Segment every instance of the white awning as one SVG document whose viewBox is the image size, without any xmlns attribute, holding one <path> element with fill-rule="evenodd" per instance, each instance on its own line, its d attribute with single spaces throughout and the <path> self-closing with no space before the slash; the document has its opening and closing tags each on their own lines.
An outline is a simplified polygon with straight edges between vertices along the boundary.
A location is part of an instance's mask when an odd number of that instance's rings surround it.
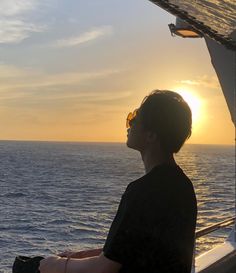
<svg viewBox="0 0 236 273">
<path fill-rule="evenodd" d="M 149 0 L 176 16 L 186 21 L 204 34 L 226 46 L 230 49 L 236 50 L 236 0 L 173 0 Z"/>
</svg>

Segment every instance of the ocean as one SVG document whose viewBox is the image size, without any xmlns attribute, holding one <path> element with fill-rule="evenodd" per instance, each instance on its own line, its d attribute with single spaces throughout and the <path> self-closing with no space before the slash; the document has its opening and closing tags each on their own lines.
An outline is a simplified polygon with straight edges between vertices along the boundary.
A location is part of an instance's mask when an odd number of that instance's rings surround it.
<svg viewBox="0 0 236 273">
<path fill-rule="evenodd" d="M 144 174 L 144 168 L 139 153 L 127 148 L 124 144 L 96 143 L 43 142 L 15 141 L 0 141 L 0 230 L 0 273 L 10 273 L 15 256 L 20 255 L 34 256 L 38 255 L 47 256 L 69 249 L 78 250 L 102 247 L 111 223 L 115 214 L 122 194 L 128 184 Z M 198 202 L 198 213 L 197 230 L 223 220 L 235 214 L 235 155 L 234 146 L 196 145 L 186 144 L 176 156 L 177 162 L 191 179 L 195 188 Z M 198 255 L 224 241 L 230 231 L 231 227 L 227 227 L 198 239 L 195 250 Z"/>
</svg>

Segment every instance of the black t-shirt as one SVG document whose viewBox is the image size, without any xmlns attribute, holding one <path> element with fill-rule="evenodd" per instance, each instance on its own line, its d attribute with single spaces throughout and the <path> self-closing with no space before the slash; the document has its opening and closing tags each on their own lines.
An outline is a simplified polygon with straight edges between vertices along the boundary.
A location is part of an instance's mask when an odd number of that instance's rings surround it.
<svg viewBox="0 0 236 273">
<path fill-rule="evenodd" d="M 123 265 L 119 273 L 190 273 L 191 267 L 194 243 L 196 221 L 197 209 L 195 193 L 191 182 L 179 166 L 162 165 L 154 167 L 149 173 L 128 185 L 121 199 L 117 213 L 110 228 L 103 250 L 104 256 Z"/>
</svg>

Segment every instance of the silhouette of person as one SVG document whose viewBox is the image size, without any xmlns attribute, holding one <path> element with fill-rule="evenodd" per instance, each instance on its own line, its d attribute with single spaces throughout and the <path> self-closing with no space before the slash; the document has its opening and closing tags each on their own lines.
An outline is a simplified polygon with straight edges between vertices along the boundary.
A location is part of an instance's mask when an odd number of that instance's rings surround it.
<svg viewBox="0 0 236 273">
<path fill-rule="evenodd" d="M 115 217 L 113 221 L 103 248 L 76 252 L 65 252 L 53 257 L 49 257 L 41 261 L 39 269 L 41 273 L 91 273 L 95 272 L 108 273 L 152 273 L 156 272 L 167 273 L 190 273 L 194 246 L 197 209 L 196 199 L 192 183 L 175 161 L 174 154 L 180 150 L 184 143 L 191 136 L 192 118 L 191 111 L 188 105 L 178 93 L 166 90 L 155 90 L 143 100 L 139 108 L 129 114 L 126 121 L 127 131 L 127 146 L 140 152 L 142 157 L 146 173 L 140 178 L 130 183 L 123 194 Z"/>
</svg>

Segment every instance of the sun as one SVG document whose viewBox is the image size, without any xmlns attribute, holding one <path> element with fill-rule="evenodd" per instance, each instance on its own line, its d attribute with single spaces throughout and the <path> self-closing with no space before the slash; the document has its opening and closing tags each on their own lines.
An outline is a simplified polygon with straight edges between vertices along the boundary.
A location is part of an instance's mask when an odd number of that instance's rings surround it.
<svg viewBox="0 0 236 273">
<path fill-rule="evenodd" d="M 199 126 L 202 118 L 203 118 L 202 107 L 202 101 L 193 91 L 185 89 L 180 88 L 174 90 L 181 95 L 188 104 L 192 112 L 192 114 L 193 128 Z"/>
</svg>

